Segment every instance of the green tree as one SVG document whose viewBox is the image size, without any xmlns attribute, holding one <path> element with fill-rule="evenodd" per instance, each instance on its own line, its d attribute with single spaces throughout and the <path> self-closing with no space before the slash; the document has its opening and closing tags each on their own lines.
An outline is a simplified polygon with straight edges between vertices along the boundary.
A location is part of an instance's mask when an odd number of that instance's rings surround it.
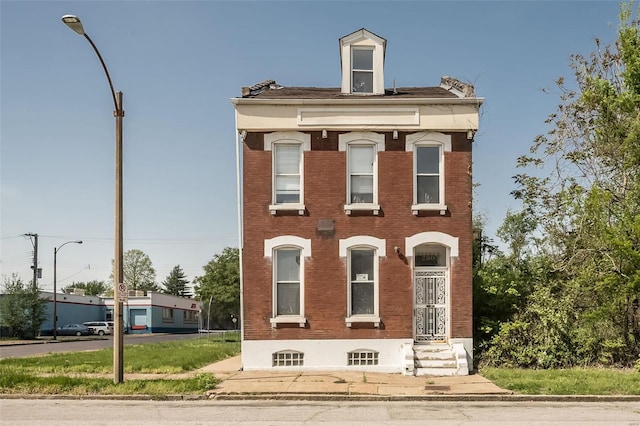
<svg viewBox="0 0 640 426">
<path fill-rule="evenodd" d="M 0 299 L 0 324 L 4 327 L 9 328 L 11 336 L 27 339 L 33 339 L 38 335 L 40 328 L 46 317 L 46 308 L 47 300 L 41 297 L 40 290 L 36 285 L 30 284 L 25 284 L 15 273 L 10 277 L 5 277 L 4 282 L 4 293 Z"/>
<path fill-rule="evenodd" d="M 123 266 L 124 282 L 129 290 L 156 291 L 160 290 L 159 286 L 155 283 L 156 276 L 156 272 L 148 255 L 141 250 L 137 249 L 132 249 L 125 252 L 123 256 Z M 110 278 L 113 283 L 113 272 Z"/>
<path fill-rule="evenodd" d="M 81 289 L 85 290 L 85 295 L 98 296 L 106 294 L 113 289 L 106 282 L 97 280 L 93 280 L 88 282 L 74 282 L 70 285 L 62 288 L 62 292 L 72 289 Z"/>
<path fill-rule="evenodd" d="M 191 297 L 190 291 L 188 287 L 189 282 L 186 278 L 186 276 L 183 271 L 179 265 L 176 265 L 171 271 L 163 283 L 164 289 L 164 293 L 170 294 L 183 297 Z"/>
<path fill-rule="evenodd" d="M 576 84 L 567 85 L 562 77 L 556 82 L 561 94 L 557 112 L 550 115 L 547 121 L 551 128 L 547 133 L 536 138 L 529 154 L 518 159 L 519 167 L 538 167 L 537 172 L 517 174 L 514 196 L 522 201 L 527 217 L 533 218 L 538 238 L 536 258 L 547 270 L 535 277 L 535 290 L 517 315 L 522 327 L 503 327 L 495 343 L 518 341 L 518 334 L 528 329 L 529 347 L 543 344 L 534 338 L 543 328 L 554 328 L 554 339 L 546 339 L 546 354 L 562 360 L 561 365 L 584 363 L 630 364 L 640 357 L 640 337 L 637 308 L 640 289 L 640 31 L 632 3 L 622 3 L 617 41 L 604 47 L 596 38 L 596 50 L 588 56 L 572 55 L 571 64 Z M 567 338 L 572 350 L 567 354 L 564 348 Z M 558 365 L 541 360 L 536 366 Z"/>
<path fill-rule="evenodd" d="M 205 274 L 194 279 L 196 298 L 203 302 L 203 315 L 204 327 L 217 328 L 217 327 L 234 328 L 235 324 L 232 322 L 232 318 L 238 318 L 240 307 L 240 285 L 239 262 L 239 252 L 237 248 L 223 248 L 222 254 L 216 254 L 213 258 L 204 268 Z"/>
</svg>

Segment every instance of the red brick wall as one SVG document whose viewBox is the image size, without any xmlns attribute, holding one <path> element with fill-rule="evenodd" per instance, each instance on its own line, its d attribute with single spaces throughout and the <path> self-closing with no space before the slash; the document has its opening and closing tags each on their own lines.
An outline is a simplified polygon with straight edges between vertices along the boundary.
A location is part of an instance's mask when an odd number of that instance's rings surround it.
<svg viewBox="0 0 640 426">
<path fill-rule="evenodd" d="M 405 238 L 420 232 L 439 231 L 459 238 L 459 257 L 451 265 L 451 337 L 472 337 L 472 261 L 471 257 L 472 229 L 471 142 L 461 133 L 452 134 L 452 152 L 445 152 L 445 201 L 449 209 L 445 217 L 434 211 L 414 216 L 411 211 L 413 196 L 413 161 L 411 152 L 405 152 L 405 133 L 400 133 L 397 141 L 386 133 L 386 148 L 378 156 L 378 195 L 381 211 L 379 217 L 368 213 L 348 215 L 344 212 L 346 193 L 346 152 L 338 152 L 338 132 L 329 132 L 328 138 L 322 139 L 320 132 L 311 132 L 312 150 L 304 153 L 304 197 L 307 213 L 303 217 L 294 212 L 272 216 L 267 208 L 271 203 L 271 151 L 263 151 L 263 133 L 248 133 L 243 147 L 244 205 L 243 293 L 244 307 L 244 334 L 246 340 L 286 339 L 412 338 L 413 303 L 411 265 L 404 262 L 393 250 L 396 245 L 404 255 Z M 307 326 L 301 329 L 297 324 L 272 328 L 269 320 L 272 314 L 272 259 L 264 257 L 264 240 L 281 235 L 294 235 L 311 240 L 312 257 L 305 260 L 304 290 L 305 294 L 304 307 Z M 386 257 L 379 259 L 379 309 L 382 325 L 378 328 L 367 326 L 348 328 L 345 323 L 347 304 L 346 258 L 339 258 L 339 240 L 358 235 L 367 235 L 386 240 Z M 333 219 L 335 232 L 332 236 L 317 234 L 316 227 L 319 219 Z"/>
</svg>

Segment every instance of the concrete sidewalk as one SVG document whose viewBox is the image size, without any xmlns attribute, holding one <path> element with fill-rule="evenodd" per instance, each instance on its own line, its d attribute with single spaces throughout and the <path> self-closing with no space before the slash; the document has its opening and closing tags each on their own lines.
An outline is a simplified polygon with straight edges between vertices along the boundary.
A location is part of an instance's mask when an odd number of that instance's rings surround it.
<svg viewBox="0 0 640 426">
<path fill-rule="evenodd" d="M 235 356 L 200 369 L 197 372 L 210 372 L 223 381 L 208 393 L 211 398 L 234 395 L 241 396 L 254 395 L 292 395 L 363 396 L 368 395 L 392 397 L 423 397 L 429 395 L 508 395 L 513 393 L 500 388 L 487 379 L 477 374 L 466 376 L 440 377 L 424 376 L 405 376 L 399 373 L 393 374 L 349 371 L 241 371 L 241 356 Z"/>
</svg>

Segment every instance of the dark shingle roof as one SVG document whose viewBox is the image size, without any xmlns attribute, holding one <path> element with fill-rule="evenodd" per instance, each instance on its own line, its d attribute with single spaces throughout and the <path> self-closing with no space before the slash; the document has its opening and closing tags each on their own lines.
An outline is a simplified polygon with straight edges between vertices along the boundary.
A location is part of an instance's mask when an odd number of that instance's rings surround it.
<svg viewBox="0 0 640 426">
<path fill-rule="evenodd" d="M 291 87 L 284 87 L 275 85 L 271 85 L 270 87 L 263 90 L 254 91 L 242 97 L 247 98 L 274 99 L 345 99 L 360 98 L 364 97 L 369 98 L 458 98 L 455 94 L 441 87 L 416 87 L 398 88 L 394 90 L 385 90 L 385 95 L 368 95 L 364 96 L 347 94 L 342 94 L 340 88 Z"/>
</svg>

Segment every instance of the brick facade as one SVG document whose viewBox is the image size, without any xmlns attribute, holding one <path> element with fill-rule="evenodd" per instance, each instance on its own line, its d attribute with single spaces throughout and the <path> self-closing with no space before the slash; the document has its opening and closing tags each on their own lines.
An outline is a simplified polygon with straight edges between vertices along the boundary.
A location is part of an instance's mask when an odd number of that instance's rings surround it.
<svg viewBox="0 0 640 426">
<path fill-rule="evenodd" d="M 399 132 L 395 140 L 391 132 L 376 132 L 385 134 L 385 151 L 378 153 L 378 198 L 381 210 L 377 216 L 369 212 L 357 212 L 347 215 L 344 210 L 346 194 L 346 152 L 338 150 L 338 135 L 345 132 L 329 131 L 324 139 L 320 131 L 311 131 L 311 150 L 304 152 L 304 192 L 306 211 L 302 216 L 296 211 L 270 214 L 269 206 L 272 202 L 272 152 L 264 150 L 264 132 L 248 132 L 243 142 L 243 328 L 245 340 L 338 339 L 411 339 L 413 335 L 413 286 L 411 253 L 405 253 L 405 238 L 423 232 L 441 232 L 459 238 L 459 256 L 450 264 L 450 337 L 470 338 L 472 334 L 472 190 L 471 171 L 472 161 L 471 142 L 464 132 L 444 133 L 451 135 L 452 151 L 444 153 L 445 169 L 445 202 L 448 211 L 442 216 L 439 211 L 421 212 L 417 215 L 412 214 L 413 190 L 413 153 L 405 151 L 405 137 L 411 132 Z M 264 241 L 282 235 L 292 235 L 311 240 L 312 256 L 305 260 L 304 306 L 306 325 L 284 324 L 272 328 L 272 259 L 264 256 Z M 379 259 L 379 311 L 381 322 L 379 327 L 364 323 L 347 327 L 347 260 L 339 256 L 339 240 L 358 235 L 371 236 L 386 240 L 386 256 Z M 317 231 L 318 220 L 332 219 L 335 232 L 328 234 Z M 394 251 L 395 246 L 400 248 L 400 255 Z"/>
</svg>

